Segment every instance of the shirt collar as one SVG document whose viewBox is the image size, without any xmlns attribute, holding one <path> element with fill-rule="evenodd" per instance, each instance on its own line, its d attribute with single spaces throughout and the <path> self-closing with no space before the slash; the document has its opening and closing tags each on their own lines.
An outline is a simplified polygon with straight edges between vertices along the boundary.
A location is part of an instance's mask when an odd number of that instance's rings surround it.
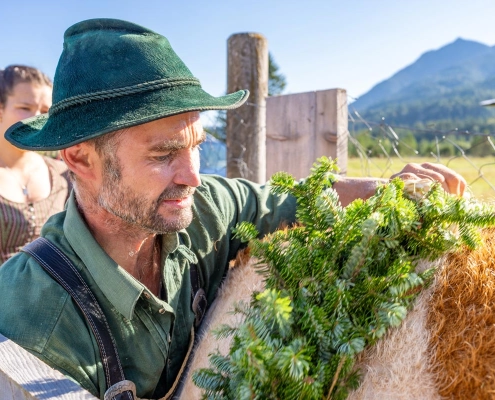
<svg viewBox="0 0 495 400">
<path fill-rule="evenodd" d="M 64 223 L 64 234 L 77 255 L 82 261 L 93 278 L 101 291 L 112 304 L 118 312 L 128 319 L 132 319 L 135 306 L 143 291 L 148 290 L 140 282 L 135 279 L 114 261 L 101 247 L 94 238 L 79 211 L 78 210 L 73 190 L 67 204 L 67 208 L 66 217 Z M 176 249 L 178 245 L 178 238 L 176 234 L 164 236 L 162 249 L 167 253 L 172 249 Z M 163 254 L 162 255 L 162 260 L 166 259 Z"/>
</svg>

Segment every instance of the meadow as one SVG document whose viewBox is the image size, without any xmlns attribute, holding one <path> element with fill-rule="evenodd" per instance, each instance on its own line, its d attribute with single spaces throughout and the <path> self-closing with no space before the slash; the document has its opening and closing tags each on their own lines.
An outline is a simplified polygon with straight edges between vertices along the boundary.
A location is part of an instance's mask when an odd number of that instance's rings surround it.
<svg viewBox="0 0 495 400">
<path fill-rule="evenodd" d="M 393 158 L 348 158 L 347 176 L 367 177 L 380 177 L 387 178 L 391 175 L 400 171 L 406 163 L 414 163 L 433 162 L 442 164 L 451 168 L 462 175 L 466 180 L 469 186 L 469 191 L 478 199 L 489 202 L 495 202 L 495 157 L 463 157 L 441 158 L 437 160 L 425 157 Z"/>
</svg>

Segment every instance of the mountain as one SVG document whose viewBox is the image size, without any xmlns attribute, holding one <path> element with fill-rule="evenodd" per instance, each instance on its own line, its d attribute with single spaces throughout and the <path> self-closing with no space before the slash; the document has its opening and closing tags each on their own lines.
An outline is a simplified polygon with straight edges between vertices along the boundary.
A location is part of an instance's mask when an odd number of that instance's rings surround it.
<svg viewBox="0 0 495 400">
<path fill-rule="evenodd" d="M 480 106 L 478 102 L 495 97 L 495 48 L 480 43 L 459 38 L 453 42 L 439 49 L 426 52 L 414 63 L 399 71 L 390 78 L 379 83 L 349 106 L 350 112 L 357 111 L 367 120 L 376 121 L 384 117 L 388 123 L 413 127 L 432 125 L 446 129 L 462 126 L 466 127 L 470 124 L 485 127 L 493 123 L 495 128 L 495 109 Z"/>
</svg>

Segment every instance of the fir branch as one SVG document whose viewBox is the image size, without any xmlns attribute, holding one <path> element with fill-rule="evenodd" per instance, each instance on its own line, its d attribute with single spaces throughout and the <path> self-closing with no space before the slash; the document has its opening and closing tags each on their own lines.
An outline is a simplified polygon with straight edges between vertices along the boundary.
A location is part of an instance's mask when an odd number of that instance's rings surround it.
<svg viewBox="0 0 495 400">
<path fill-rule="evenodd" d="M 205 399 L 345 399 L 349 391 L 359 384 L 359 376 L 353 368 L 356 355 L 373 344 L 391 328 L 400 325 L 422 288 L 432 280 L 434 268 L 416 274 L 415 267 L 420 259 L 433 260 L 463 245 L 473 248 L 479 244 L 479 227 L 495 226 L 495 210 L 487 204 L 474 200 L 447 195 L 439 185 L 430 181 L 406 182 L 395 179 L 377 189 L 375 195 L 366 201 L 356 200 L 343 209 L 332 186 L 337 179 L 335 162 L 327 158 L 319 158 L 307 179 L 297 182 L 287 173 L 276 173 L 270 183 L 274 193 L 289 193 L 296 197 L 298 225 L 290 229 L 276 232 L 262 240 L 257 239 L 258 233 L 253 225 L 244 223 L 235 228 L 235 237 L 248 242 L 253 255 L 266 265 L 262 266 L 266 289 L 255 296 L 250 305 L 237 305 L 235 311 L 244 315 L 244 321 L 237 327 L 222 327 L 217 330 L 218 337 L 233 336 L 229 355 L 211 355 L 211 368 L 195 371 L 192 381 L 205 390 Z"/>
<path fill-rule="evenodd" d="M 336 384 L 341 371 L 344 364 L 346 360 L 346 356 L 342 356 L 341 360 L 340 360 L 335 374 L 332 381 L 329 391 L 328 390 L 327 400 L 329 400 L 331 399 L 331 395 Z"/>
</svg>

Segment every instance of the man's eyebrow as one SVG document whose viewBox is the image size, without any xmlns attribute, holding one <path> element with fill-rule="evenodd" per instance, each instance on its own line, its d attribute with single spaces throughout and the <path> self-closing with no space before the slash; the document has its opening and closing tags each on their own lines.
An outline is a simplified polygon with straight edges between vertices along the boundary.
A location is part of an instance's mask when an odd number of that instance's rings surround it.
<svg viewBox="0 0 495 400">
<path fill-rule="evenodd" d="M 189 146 L 184 141 L 180 140 L 175 140 L 173 139 L 166 142 L 163 142 L 152 145 L 149 150 L 156 152 L 171 151 L 183 149 Z M 202 134 L 198 139 L 194 146 L 200 145 L 202 143 L 206 140 L 206 134 L 204 130 Z"/>
</svg>

